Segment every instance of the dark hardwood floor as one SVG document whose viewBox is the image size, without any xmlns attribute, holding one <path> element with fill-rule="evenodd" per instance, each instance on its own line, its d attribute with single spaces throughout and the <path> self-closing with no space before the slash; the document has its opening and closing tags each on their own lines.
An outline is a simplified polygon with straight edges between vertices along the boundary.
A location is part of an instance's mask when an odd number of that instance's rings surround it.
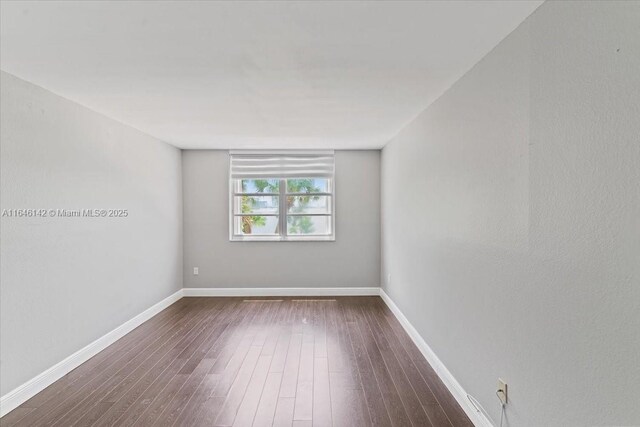
<svg viewBox="0 0 640 427">
<path fill-rule="evenodd" d="M 429 426 L 473 426 L 469 420 L 380 298 L 376 297 L 342 297 L 322 299 L 287 298 L 281 299 L 203 298 L 184 298 L 130 333 L 1 419 L 1 426 L 110 426 L 114 425 L 159 426 Z"/>
</svg>

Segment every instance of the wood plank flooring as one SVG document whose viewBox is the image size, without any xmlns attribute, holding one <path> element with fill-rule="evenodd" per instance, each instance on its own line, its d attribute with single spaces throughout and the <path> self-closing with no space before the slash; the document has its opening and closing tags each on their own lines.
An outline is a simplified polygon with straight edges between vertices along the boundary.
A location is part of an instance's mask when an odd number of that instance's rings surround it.
<svg viewBox="0 0 640 427">
<path fill-rule="evenodd" d="M 379 297 L 340 297 L 336 298 L 245 299 L 241 298 L 184 298 L 133 331 L 1 419 L 0 426 L 259 426 L 346 426 L 471 426 L 473 425 Z"/>
</svg>

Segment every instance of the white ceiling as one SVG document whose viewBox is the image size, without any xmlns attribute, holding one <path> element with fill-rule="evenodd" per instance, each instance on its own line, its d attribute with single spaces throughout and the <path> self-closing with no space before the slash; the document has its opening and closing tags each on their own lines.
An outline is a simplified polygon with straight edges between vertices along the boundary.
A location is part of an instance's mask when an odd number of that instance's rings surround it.
<svg viewBox="0 0 640 427">
<path fill-rule="evenodd" d="M 380 148 L 406 124 L 447 89 L 525 19 L 542 1 L 318 2 L 126 2 L 122 1 L 66 2 L 1 2 L 0 68 L 181 148 Z"/>
</svg>

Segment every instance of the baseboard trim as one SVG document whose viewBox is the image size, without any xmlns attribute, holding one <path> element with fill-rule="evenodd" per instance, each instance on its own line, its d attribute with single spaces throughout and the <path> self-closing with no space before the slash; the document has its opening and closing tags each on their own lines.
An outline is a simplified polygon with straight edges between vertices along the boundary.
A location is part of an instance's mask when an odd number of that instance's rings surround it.
<svg viewBox="0 0 640 427">
<path fill-rule="evenodd" d="M 476 409 L 467 397 L 467 393 L 464 389 L 433 351 L 419 333 L 384 290 L 380 288 L 380 296 L 401 324 L 414 343 L 432 367 L 470 419 L 476 427 L 493 427 L 493 423 L 481 412 Z"/>
<path fill-rule="evenodd" d="M 173 294 L 157 303 L 115 329 L 94 341 L 30 380 L 4 395 L 0 399 L 0 417 L 5 415 L 86 361 L 134 329 L 183 297 L 183 290 L 181 289 Z"/>
<path fill-rule="evenodd" d="M 247 297 L 282 296 L 380 296 L 399 321 L 407 333 L 473 423 L 479 427 L 494 427 L 485 415 L 474 407 L 467 397 L 467 393 L 384 290 L 378 287 L 324 287 L 322 288 L 183 288 L 86 346 L 40 374 L 9 392 L 0 398 L 0 417 L 5 415 L 122 337 L 183 297 Z"/>
<path fill-rule="evenodd" d="M 311 288 L 289 288 L 280 287 L 276 288 L 184 288 L 184 297 L 260 297 L 283 296 L 302 296 L 306 297 L 313 296 L 378 296 L 380 291 L 380 287 L 333 287 Z"/>
</svg>

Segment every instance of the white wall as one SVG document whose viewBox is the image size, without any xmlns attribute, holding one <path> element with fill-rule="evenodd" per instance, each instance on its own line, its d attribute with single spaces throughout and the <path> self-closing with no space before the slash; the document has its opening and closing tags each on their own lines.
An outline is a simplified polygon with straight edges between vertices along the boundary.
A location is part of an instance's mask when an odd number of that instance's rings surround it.
<svg viewBox="0 0 640 427">
<path fill-rule="evenodd" d="M 530 426 L 640 425 L 640 24 L 640 2 L 547 2 L 437 101 L 410 124 L 382 152 L 383 279 L 385 289 L 464 388 L 479 400 L 497 423 L 500 417 L 498 400 L 494 394 L 498 376 L 508 381 L 510 402 L 507 408 L 505 425 Z"/>
<path fill-rule="evenodd" d="M 368 287 L 380 285 L 380 151 L 336 151 L 336 242 L 230 242 L 228 224 L 228 152 L 211 150 L 183 151 L 184 241 L 184 287 Z M 193 267 L 199 267 L 199 276 L 193 276 Z"/>
<path fill-rule="evenodd" d="M 5 394 L 182 287 L 182 216 L 181 155 L 179 150 L 2 71 L 1 78 L 1 209 L 127 209 L 130 215 L 125 218 L 1 218 L 1 338 L 0 345 L 1 375 L 0 396 Z"/>
</svg>

